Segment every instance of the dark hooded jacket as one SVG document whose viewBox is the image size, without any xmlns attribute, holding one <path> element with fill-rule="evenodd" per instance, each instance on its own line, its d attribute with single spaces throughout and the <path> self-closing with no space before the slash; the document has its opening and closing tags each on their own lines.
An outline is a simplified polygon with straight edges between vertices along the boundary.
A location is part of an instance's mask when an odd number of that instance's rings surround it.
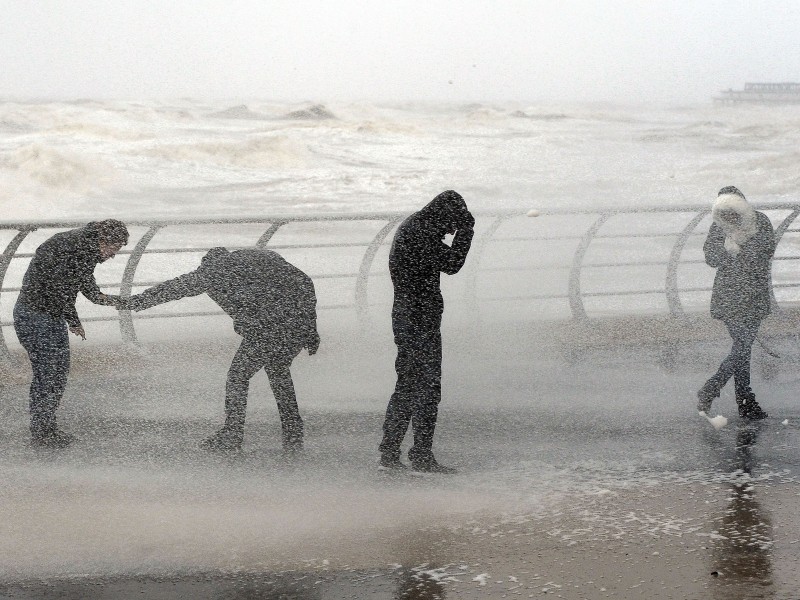
<svg viewBox="0 0 800 600">
<path fill-rule="evenodd" d="M 389 257 L 389 268 L 394 288 L 393 319 L 402 319 L 425 328 L 439 328 L 444 305 L 440 287 L 440 273 L 455 274 L 460 270 L 466 259 L 473 235 L 474 219 L 462 197 L 454 191 L 447 191 L 438 195 L 426 206 L 406 219 L 400 226 L 394 238 Z M 442 241 L 444 236 L 453 230 L 457 230 L 452 245 L 448 246 Z"/>
<path fill-rule="evenodd" d="M 316 298 L 313 282 L 307 275 L 273 251 L 257 249 L 245 249 L 229 252 L 224 248 L 213 248 L 202 260 L 200 267 L 196 270 L 148 289 L 130 299 L 129 308 L 138 311 L 163 303 L 205 293 L 233 319 L 234 329 L 242 337 L 278 344 L 290 340 L 306 342 L 317 336 L 316 319 Z"/>
<path fill-rule="evenodd" d="M 33 310 L 46 313 L 58 318 L 63 317 L 70 326 L 76 327 L 81 325 L 75 306 L 77 295 L 79 291 L 89 300 L 95 304 L 112 305 L 119 297 L 102 294 L 94 278 L 94 269 L 102 260 L 100 253 L 97 224 L 91 221 L 84 227 L 55 234 L 38 247 L 24 277 L 19 300 Z"/>
<path fill-rule="evenodd" d="M 752 211 L 753 233 L 739 246 L 737 252 L 733 253 L 726 249 L 726 235 L 722 227 L 716 223 L 712 224 L 704 246 L 705 260 L 708 265 L 717 269 L 713 287 L 711 303 L 711 316 L 719 320 L 738 322 L 760 320 L 766 317 L 771 311 L 771 260 L 775 250 L 774 230 L 768 217 L 760 212 Z"/>
</svg>

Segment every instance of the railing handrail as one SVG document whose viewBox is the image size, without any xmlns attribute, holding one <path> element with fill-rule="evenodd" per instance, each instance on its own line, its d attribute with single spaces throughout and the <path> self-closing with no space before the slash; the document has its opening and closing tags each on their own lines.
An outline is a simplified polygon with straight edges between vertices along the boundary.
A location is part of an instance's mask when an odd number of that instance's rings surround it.
<svg viewBox="0 0 800 600">
<path fill-rule="evenodd" d="M 269 223 L 277 221 L 296 222 L 389 220 L 408 215 L 413 211 L 376 211 L 347 213 L 325 212 L 310 214 L 288 214 L 254 215 L 233 217 L 227 216 L 214 216 L 191 218 L 179 218 L 165 217 L 144 219 L 136 217 L 127 219 L 118 215 L 112 215 L 131 227 L 225 224 L 250 224 Z M 711 204 L 682 204 L 671 206 L 610 206 L 575 208 L 538 208 L 533 201 L 530 206 L 540 211 L 540 216 L 608 214 L 685 213 L 697 212 L 710 209 Z M 53 220 L 0 220 L 0 229 L 32 230 L 80 227 L 92 221 L 96 221 L 106 217 L 88 217 Z M 499 210 L 478 210 L 472 211 L 475 216 L 498 217 L 524 216 L 527 212 L 524 208 Z M 800 206 L 797 202 L 752 203 L 750 205 L 757 210 L 792 210 Z"/>
<path fill-rule="evenodd" d="M 680 293 L 684 291 L 706 291 L 711 287 L 678 289 L 678 265 L 702 262 L 695 260 L 682 261 L 684 247 L 689 238 L 703 234 L 694 229 L 710 213 L 711 203 L 667 206 L 624 206 L 542 209 L 537 219 L 530 219 L 532 225 L 549 216 L 585 215 L 594 217 L 580 229 L 563 236 L 554 236 L 549 232 L 542 236 L 495 238 L 495 232 L 510 219 L 525 218 L 525 210 L 474 211 L 475 216 L 493 219 L 478 237 L 467 267 L 467 304 L 474 309 L 477 305 L 477 278 L 479 273 L 525 269 L 507 266 L 482 268 L 480 262 L 489 244 L 516 241 L 578 240 L 571 265 L 562 265 L 559 269 L 569 269 L 568 285 L 563 293 L 539 293 L 480 299 L 486 302 L 507 300 L 560 298 L 567 299 L 574 319 L 588 319 L 582 300 L 588 297 L 652 294 L 665 293 L 670 315 L 680 318 L 684 316 Z M 355 279 L 353 303 L 321 304 L 320 308 L 356 308 L 360 319 L 369 320 L 368 281 L 377 274 L 372 271 L 372 264 L 379 248 L 390 243 L 390 232 L 410 213 L 402 211 L 377 211 L 376 212 L 256 215 L 189 218 L 122 219 L 128 226 L 147 228 L 132 249 L 119 253 L 128 257 L 122 280 L 118 285 L 122 296 L 130 296 L 134 287 L 153 284 L 134 280 L 138 264 L 145 254 L 206 252 L 209 246 L 160 247 L 148 249 L 150 242 L 161 229 L 177 226 L 250 224 L 267 226 L 254 246 L 265 248 L 365 248 L 357 272 L 321 273 L 318 278 Z M 588 292 L 581 290 L 581 276 L 584 269 L 597 266 L 610 267 L 637 266 L 638 262 L 610 261 L 597 265 L 583 261 L 594 239 L 672 238 L 677 238 L 667 261 L 642 261 L 647 265 L 665 265 L 667 269 L 663 288 L 633 289 L 621 291 Z M 340 242 L 299 244 L 270 244 L 273 235 L 289 223 L 344 222 L 378 222 L 379 228 L 372 238 L 361 242 Z M 20 291 L 18 286 L 3 287 L 5 276 L 12 259 L 32 257 L 32 252 L 17 253 L 18 248 L 29 234 L 37 230 L 81 227 L 92 219 L 68 219 L 64 220 L 0 221 L 0 230 L 18 231 L 0 257 L 0 301 L 4 294 Z M 684 214 L 692 216 L 679 230 L 648 232 L 600 233 L 613 216 L 637 214 Z M 789 202 L 752 203 L 757 210 L 790 211 L 776 230 L 776 241 L 780 242 L 784 233 L 798 231 L 789 227 L 800 213 L 800 204 Z M 120 311 L 118 317 L 86 318 L 87 321 L 110 321 L 118 318 L 123 338 L 129 341 L 137 341 L 130 311 Z M 174 317 L 222 314 L 208 311 L 170 313 Z M 10 323 L 0 321 L 0 351 L 8 355 L 2 328 Z M 800 256 L 780 256 L 777 260 L 800 260 Z M 791 283 L 774 287 L 800 287 Z M 167 315 L 155 315 L 151 318 L 163 318 Z M 530 265 L 530 271 L 536 270 L 538 266 Z"/>
</svg>

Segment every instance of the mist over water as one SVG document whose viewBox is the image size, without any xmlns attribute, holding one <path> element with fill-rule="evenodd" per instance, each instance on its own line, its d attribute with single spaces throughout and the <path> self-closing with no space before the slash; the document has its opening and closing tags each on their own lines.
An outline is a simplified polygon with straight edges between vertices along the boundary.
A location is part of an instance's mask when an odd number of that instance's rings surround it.
<svg viewBox="0 0 800 600">
<path fill-rule="evenodd" d="M 787 364 L 770 380 L 756 376 L 770 412 L 782 417 L 750 430 L 735 420 L 733 398 L 722 396 L 719 411 L 731 417 L 731 424 L 717 432 L 694 412 L 695 391 L 728 349 L 723 333 L 681 346 L 677 366 L 664 362 L 658 336 L 641 325 L 668 312 L 664 295 L 610 296 L 614 291 L 662 287 L 673 238 L 686 224 L 687 214 L 614 217 L 603 227 L 606 234 L 641 233 L 633 240 L 596 239 L 585 262 L 641 261 L 642 267 L 585 269 L 583 280 L 588 315 L 609 319 L 605 345 L 572 330 L 565 288 L 577 240 L 513 241 L 531 235 L 581 235 L 597 216 L 546 215 L 548 209 L 694 205 L 710 202 L 721 185 L 736 184 L 754 201 L 794 200 L 800 177 L 796 169 L 800 116 L 791 108 L 685 106 L 672 108 L 601 105 L 452 105 L 333 103 L 318 107 L 285 103 L 135 102 L 87 101 L 68 103 L 0 103 L 0 204 L 5 220 L 236 216 L 417 210 L 442 189 L 457 189 L 476 213 L 539 208 L 543 216 L 508 220 L 474 266 L 475 249 L 461 274 L 444 278 L 444 395 L 435 442 L 437 458 L 462 470 L 448 479 L 381 479 L 375 471 L 381 422 L 394 381 L 387 238 L 371 269 L 367 325 L 350 309 L 320 309 L 321 353 L 296 359 L 292 371 L 307 432 L 305 456 L 290 460 L 280 452 L 280 425 L 266 378 L 260 373 L 251 382 L 244 451 L 232 456 L 203 453 L 197 444 L 222 423 L 225 374 L 238 342 L 226 316 L 135 320 L 141 348 L 122 346 L 117 323 L 88 322 L 88 342 L 73 342 L 73 373 L 58 418 L 80 441 L 64 452 L 35 451 L 27 445 L 28 362 L 6 326 L 15 364 L 4 368 L 0 416 L 0 583 L 41 578 L 195 574 L 368 572 L 391 579 L 408 570 L 411 589 L 424 579 L 482 590 L 499 577 L 510 590 L 518 579 L 539 593 L 579 583 L 599 598 L 608 584 L 555 565 L 574 559 L 576 547 L 627 562 L 630 544 L 664 556 L 664 565 L 692 569 L 695 576 L 736 562 L 736 525 L 727 497 L 757 519 L 758 568 L 778 581 L 791 581 L 797 509 L 798 414 L 791 339 L 778 344 Z M 358 272 L 364 248 L 283 248 L 281 254 L 314 277 L 321 306 L 352 303 L 354 279 L 325 277 Z M 265 230 L 262 225 L 166 227 L 153 240 L 150 249 L 253 245 Z M 369 243 L 382 222 L 289 223 L 271 244 Z M 688 242 L 680 274 L 684 306 L 693 316 L 706 313 L 712 272 L 699 261 L 707 219 Z M 136 281 L 159 281 L 196 268 L 201 252 L 144 255 Z M 97 268 L 97 280 L 114 293 L 126 262 L 123 255 Z M 153 314 L 213 310 L 213 304 L 204 296 L 154 309 Z M 18 286 L 29 260 L 14 259 L 3 285 Z M 32 232 L 18 251 L 31 253 L 53 230 Z M 797 282 L 791 263 L 776 265 L 776 282 Z M 78 302 L 81 316 L 109 316 L 112 310 Z M 0 317 L 8 322 L 16 294 L 3 294 Z M 491 227 L 491 217 L 478 214 L 478 235 Z M 797 242 L 788 233 L 781 251 L 794 254 Z M 792 303 L 797 292 L 783 287 L 778 300 Z M 631 574 L 653 566 L 645 558 Z M 529 300 L 531 293 L 561 297 Z M 134 242 L 146 230 L 132 227 Z M 784 530 L 762 526 L 780 520 Z M 777 224 L 786 211 L 769 214 Z"/>
</svg>

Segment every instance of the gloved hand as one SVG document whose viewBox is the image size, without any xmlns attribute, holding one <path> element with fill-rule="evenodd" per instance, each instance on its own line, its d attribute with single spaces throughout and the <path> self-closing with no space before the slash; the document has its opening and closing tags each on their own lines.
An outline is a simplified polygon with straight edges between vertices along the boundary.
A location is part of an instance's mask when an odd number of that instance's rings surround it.
<svg viewBox="0 0 800 600">
<path fill-rule="evenodd" d="M 738 243 L 735 242 L 730 236 L 726 236 L 724 244 L 725 249 L 729 253 L 734 257 L 738 255 L 741 249 Z"/>
<path fill-rule="evenodd" d="M 320 343 L 320 336 L 316 330 L 309 334 L 306 340 L 305 347 L 307 348 L 309 356 L 314 355 L 318 350 Z"/>
</svg>

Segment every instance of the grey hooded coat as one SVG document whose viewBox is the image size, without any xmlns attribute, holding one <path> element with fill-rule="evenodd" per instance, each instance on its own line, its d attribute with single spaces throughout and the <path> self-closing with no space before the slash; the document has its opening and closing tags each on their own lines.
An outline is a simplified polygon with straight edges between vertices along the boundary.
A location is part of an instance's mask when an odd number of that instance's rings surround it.
<svg viewBox="0 0 800 600">
<path fill-rule="evenodd" d="M 763 213 L 753 210 L 744 198 L 730 194 L 719 196 L 711 213 L 715 218 L 704 245 L 705 262 L 716 270 L 711 302 L 711 317 L 728 322 L 760 321 L 771 312 L 771 262 L 775 249 L 774 230 L 768 217 Z M 728 226 L 717 217 L 723 210 L 734 211 L 741 215 L 743 225 L 737 230 Z"/>
</svg>

